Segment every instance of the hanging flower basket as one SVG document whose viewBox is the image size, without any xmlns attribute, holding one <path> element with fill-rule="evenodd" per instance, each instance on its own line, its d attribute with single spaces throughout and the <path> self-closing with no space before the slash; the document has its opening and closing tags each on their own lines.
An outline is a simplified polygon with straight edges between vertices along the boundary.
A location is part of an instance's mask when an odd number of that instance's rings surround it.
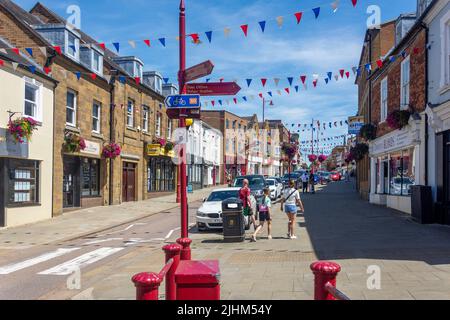
<svg viewBox="0 0 450 320">
<path fill-rule="evenodd" d="M 353 162 L 354 160 L 352 153 L 348 153 L 345 158 L 345 162 L 348 164 Z"/>
<path fill-rule="evenodd" d="M 78 135 L 70 132 L 67 132 L 65 135 L 64 142 L 64 146 L 67 152 L 72 153 L 76 153 L 86 149 L 86 144 L 85 140 Z"/>
<path fill-rule="evenodd" d="M 297 153 L 298 152 L 298 148 L 295 144 L 285 143 L 284 143 L 282 147 L 282 151 L 289 159 L 293 159 Z"/>
<path fill-rule="evenodd" d="M 327 156 L 323 155 L 321 155 L 318 157 L 318 161 L 321 163 L 325 162 L 327 160 Z"/>
<path fill-rule="evenodd" d="M 377 128 L 375 125 L 371 124 L 365 124 L 361 129 L 359 135 L 362 138 L 367 141 L 371 141 L 377 138 Z"/>
<path fill-rule="evenodd" d="M 169 142 L 166 143 L 164 147 L 166 153 L 167 153 L 171 152 L 174 148 L 174 143 L 173 143 L 169 141 Z"/>
<path fill-rule="evenodd" d="M 153 139 L 153 144 L 158 144 L 162 147 L 164 148 L 166 146 L 167 142 L 165 139 L 160 138 L 157 138 Z"/>
<path fill-rule="evenodd" d="M 387 124 L 393 129 L 400 129 L 408 125 L 411 114 L 411 112 L 407 110 L 396 110 L 391 113 L 390 113 L 386 119 Z"/>
<path fill-rule="evenodd" d="M 114 159 L 121 155 L 121 148 L 119 144 L 111 142 L 103 147 L 102 154 L 103 157 L 107 159 Z"/>
<path fill-rule="evenodd" d="M 14 120 L 8 123 L 8 131 L 17 143 L 23 143 L 30 140 L 33 133 L 37 128 L 38 123 L 34 119 L 25 117 Z"/>
<path fill-rule="evenodd" d="M 317 162 L 315 161 L 319 158 L 315 155 L 313 154 L 308 156 L 308 160 L 312 163 Z"/>
<path fill-rule="evenodd" d="M 351 148 L 350 152 L 351 156 L 354 160 L 359 161 L 363 159 L 369 152 L 369 148 L 368 144 L 364 143 L 358 143 L 353 147 Z"/>
</svg>

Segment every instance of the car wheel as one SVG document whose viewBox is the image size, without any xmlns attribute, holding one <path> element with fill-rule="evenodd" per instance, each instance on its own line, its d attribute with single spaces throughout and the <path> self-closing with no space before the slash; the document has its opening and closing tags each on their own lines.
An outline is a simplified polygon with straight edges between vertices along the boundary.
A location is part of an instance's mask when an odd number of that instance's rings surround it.
<svg viewBox="0 0 450 320">
<path fill-rule="evenodd" d="M 198 232 L 205 232 L 208 230 L 205 228 L 201 228 L 197 223 L 197 228 Z"/>
</svg>

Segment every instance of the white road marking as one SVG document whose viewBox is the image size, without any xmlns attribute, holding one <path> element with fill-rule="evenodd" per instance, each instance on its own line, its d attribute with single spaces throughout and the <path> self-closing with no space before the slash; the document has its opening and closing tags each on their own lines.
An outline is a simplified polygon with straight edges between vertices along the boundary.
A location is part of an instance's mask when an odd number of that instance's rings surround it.
<svg viewBox="0 0 450 320">
<path fill-rule="evenodd" d="M 52 259 L 80 249 L 81 248 L 72 248 L 68 249 L 64 248 L 60 248 L 55 251 L 47 253 L 37 257 L 30 259 L 17 263 L 5 266 L 0 268 L 0 275 L 6 275 L 32 266 Z"/>
<path fill-rule="evenodd" d="M 107 236 L 118 233 L 127 231 L 134 227 L 135 226 L 141 225 L 145 225 L 148 223 L 135 223 L 130 225 L 126 228 L 125 229 L 116 231 L 101 235 L 97 236 L 97 238 L 105 236 Z"/>
<path fill-rule="evenodd" d="M 99 261 L 124 249 L 125 248 L 113 248 L 105 247 L 85 254 L 64 263 L 39 273 L 37 274 L 42 275 L 68 275 L 78 268 L 81 269 L 81 268 Z"/>
<path fill-rule="evenodd" d="M 101 243 L 112 241 L 119 241 L 124 239 L 122 238 L 109 238 L 107 239 L 100 240 L 96 240 L 88 242 L 87 242 L 81 245 L 89 245 Z"/>
</svg>

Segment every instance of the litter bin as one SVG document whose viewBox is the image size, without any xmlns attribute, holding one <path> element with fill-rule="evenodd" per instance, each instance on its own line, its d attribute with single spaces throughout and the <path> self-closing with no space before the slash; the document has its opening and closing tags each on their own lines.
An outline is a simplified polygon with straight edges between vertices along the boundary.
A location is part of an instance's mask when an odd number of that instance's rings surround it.
<svg viewBox="0 0 450 320">
<path fill-rule="evenodd" d="M 434 217 L 433 208 L 432 189 L 428 186 L 421 186 L 415 185 L 417 186 L 411 186 L 412 194 L 411 198 L 412 216 L 414 220 L 422 224 L 432 224 L 436 222 Z"/>
<path fill-rule="evenodd" d="M 243 242 L 245 239 L 245 226 L 244 217 L 242 213 L 243 207 L 242 201 L 236 198 L 232 198 L 222 202 L 223 231 L 224 238 L 224 242 Z"/>
</svg>

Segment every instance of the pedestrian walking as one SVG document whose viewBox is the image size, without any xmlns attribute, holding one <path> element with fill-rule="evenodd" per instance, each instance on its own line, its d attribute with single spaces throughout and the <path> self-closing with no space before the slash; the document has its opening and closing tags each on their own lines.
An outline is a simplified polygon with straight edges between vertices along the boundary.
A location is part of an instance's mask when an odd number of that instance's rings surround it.
<svg viewBox="0 0 450 320">
<path fill-rule="evenodd" d="M 283 197 L 281 201 L 281 210 L 287 214 L 289 220 L 288 225 L 288 239 L 297 239 L 297 236 L 295 234 L 295 229 L 296 217 L 299 207 L 300 212 L 304 212 L 304 207 L 302 202 L 298 191 L 295 187 L 295 182 L 290 180 L 289 188 L 284 191 Z"/>
<path fill-rule="evenodd" d="M 315 177 L 313 173 L 311 172 L 309 177 L 310 189 L 312 194 L 315 194 Z"/>
<path fill-rule="evenodd" d="M 345 180 L 346 182 L 350 182 L 350 176 L 348 170 L 345 172 Z"/>
<path fill-rule="evenodd" d="M 255 231 L 256 229 L 256 221 L 253 210 L 252 205 L 251 198 L 251 191 L 249 187 L 249 183 L 248 179 L 244 179 L 243 182 L 243 186 L 240 190 L 239 193 L 239 197 L 243 204 L 243 215 L 249 218 L 250 219 L 250 223 L 254 225 Z"/>
<path fill-rule="evenodd" d="M 268 228 L 268 239 L 272 241 L 272 234 L 271 232 L 272 228 L 271 207 L 270 190 L 269 188 L 265 188 L 263 192 L 264 192 L 262 202 L 259 208 L 259 220 L 260 224 L 259 225 L 256 229 L 254 235 L 253 233 L 251 241 L 256 243 L 257 239 L 258 234 L 264 227 L 265 222 L 267 222 Z"/>
<path fill-rule="evenodd" d="M 309 179 L 307 174 L 308 173 L 304 172 L 301 177 L 302 185 L 302 190 L 303 194 L 307 193 L 308 191 L 308 183 Z"/>
</svg>

